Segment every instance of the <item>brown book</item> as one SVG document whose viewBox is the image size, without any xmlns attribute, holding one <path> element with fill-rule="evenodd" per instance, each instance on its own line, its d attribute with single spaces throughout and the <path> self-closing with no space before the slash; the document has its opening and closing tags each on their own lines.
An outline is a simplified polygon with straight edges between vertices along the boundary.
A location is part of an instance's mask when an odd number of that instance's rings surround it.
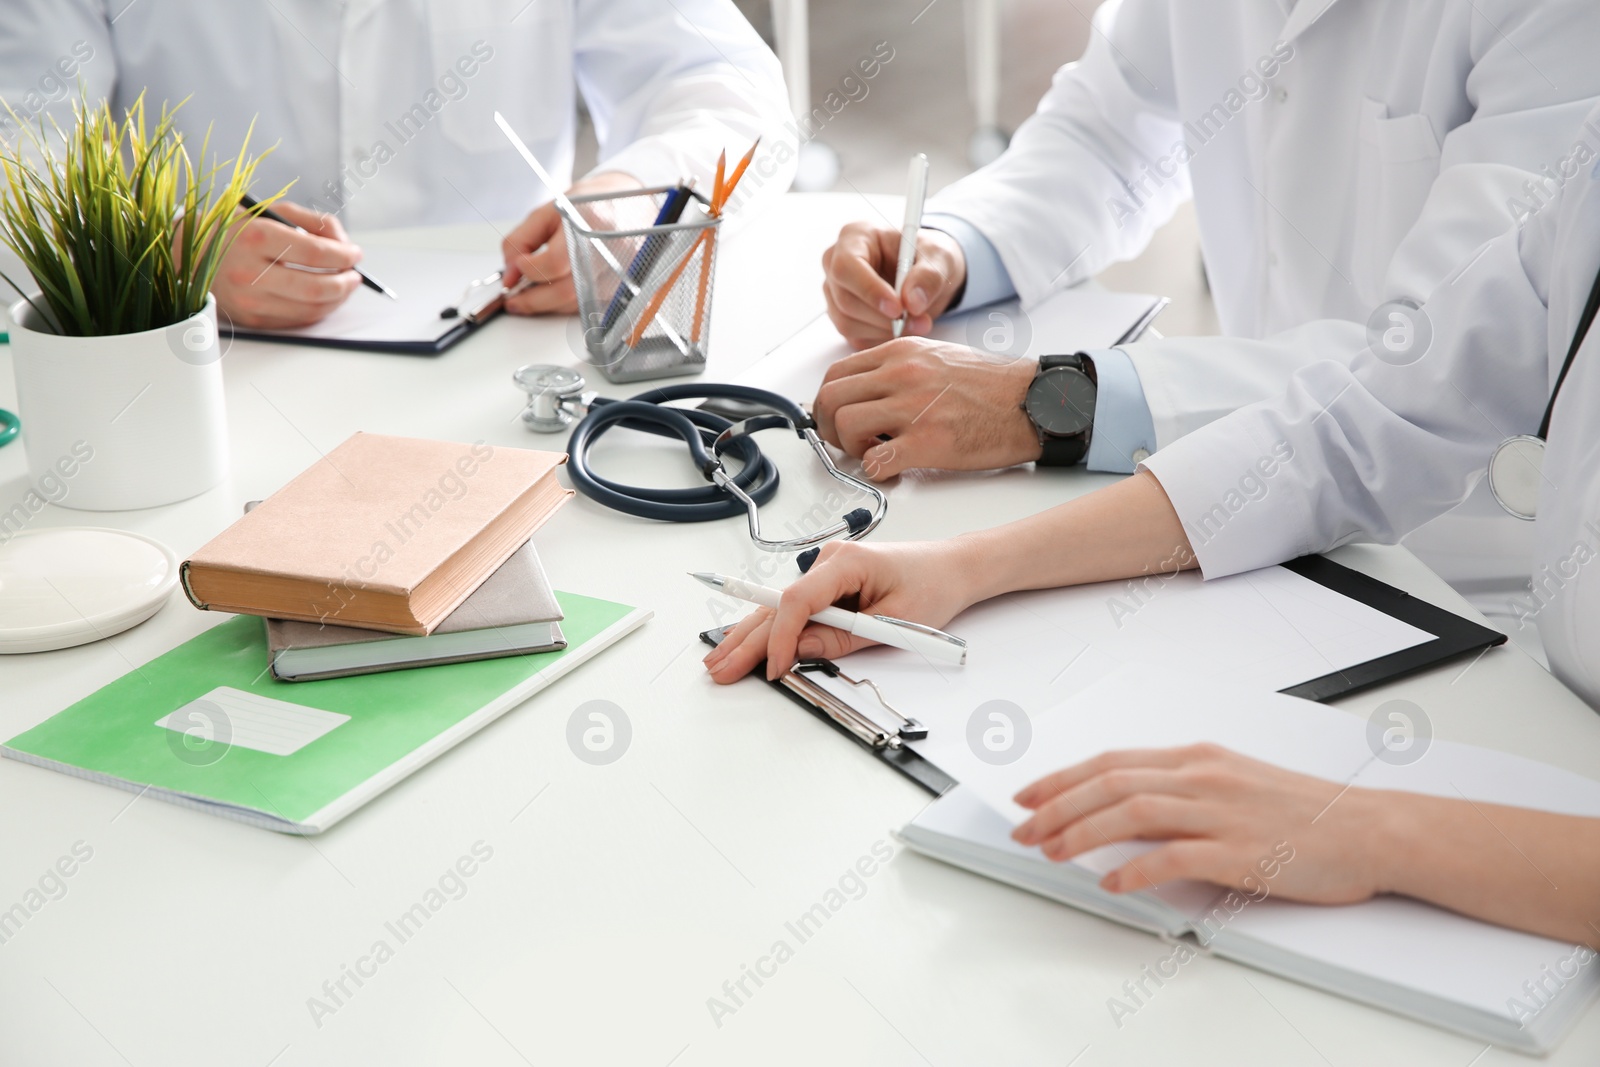
<svg viewBox="0 0 1600 1067">
<path fill-rule="evenodd" d="M 558 482 L 555 471 L 567 458 L 558 453 L 357 433 L 193 554 L 181 567 L 182 584 L 191 602 L 205 609 L 417 635 L 429 634 L 505 562 L 572 494 Z"/>
</svg>

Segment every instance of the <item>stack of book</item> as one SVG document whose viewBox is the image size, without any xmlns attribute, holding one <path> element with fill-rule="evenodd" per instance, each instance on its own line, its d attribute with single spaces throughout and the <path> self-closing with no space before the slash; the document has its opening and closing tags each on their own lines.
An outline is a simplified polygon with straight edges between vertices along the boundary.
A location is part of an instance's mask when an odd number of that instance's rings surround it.
<svg viewBox="0 0 1600 1067">
<path fill-rule="evenodd" d="M 97 689 L 0 747 L 0 755 L 264 828 L 295 834 L 317 834 L 616 643 L 650 617 L 648 610 L 550 588 L 530 539 L 572 494 L 556 478 L 563 454 L 357 433 L 193 554 L 180 568 L 181 585 L 196 607 L 237 614 Z"/>
<path fill-rule="evenodd" d="M 270 672 L 280 681 L 307 681 L 556 650 L 565 647 L 559 606 L 529 536 L 572 495 L 555 480 L 562 454 L 362 434 L 357 434 L 264 502 L 247 506 L 247 515 L 193 555 L 182 567 L 183 589 L 196 606 L 265 618 Z"/>
</svg>

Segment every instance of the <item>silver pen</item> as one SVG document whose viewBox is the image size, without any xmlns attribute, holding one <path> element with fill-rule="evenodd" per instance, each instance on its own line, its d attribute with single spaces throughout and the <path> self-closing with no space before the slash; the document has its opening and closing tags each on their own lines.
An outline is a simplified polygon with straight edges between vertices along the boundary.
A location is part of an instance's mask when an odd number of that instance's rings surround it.
<svg viewBox="0 0 1600 1067">
<path fill-rule="evenodd" d="M 895 288 L 897 296 L 904 302 L 903 290 L 908 275 L 914 263 L 917 236 L 920 229 L 927 189 L 929 170 L 929 162 L 926 154 L 918 153 L 911 158 L 908 175 L 908 187 L 900 246 L 897 261 Z M 897 338 L 901 336 L 907 319 L 908 312 L 895 320 L 892 328 L 893 336 Z"/>
</svg>

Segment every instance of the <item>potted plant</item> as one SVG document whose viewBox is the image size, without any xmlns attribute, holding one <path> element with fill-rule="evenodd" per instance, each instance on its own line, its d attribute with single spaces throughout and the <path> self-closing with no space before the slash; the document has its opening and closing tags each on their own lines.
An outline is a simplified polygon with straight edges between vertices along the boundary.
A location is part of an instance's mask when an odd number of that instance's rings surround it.
<svg viewBox="0 0 1600 1067">
<path fill-rule="evenodd" d="M 23 297 L 10 308 L 10 344 L 30 475 L 39 494 L 66 506 L 90 510 L 119 510 L 156 506 L 192 497 L 221 483 L 228 470 L 228 451 L 216 308 L 210 285 L 241 221 L 259 212 L 277 196 L 246 212 L 239 209 L 260 158 L 248 156 L 249 136 L 232 162 L 205 164 L 209 135 L 195 167 L 167 106 L 149 129 L 142 94 L 118 121 L 109 104 L 76 103 L 71 129 L 40 123 L 0 150 L 0 241 L 18 255 L 38 288 L 30 293 L 4 278 Z"/>
</svg>

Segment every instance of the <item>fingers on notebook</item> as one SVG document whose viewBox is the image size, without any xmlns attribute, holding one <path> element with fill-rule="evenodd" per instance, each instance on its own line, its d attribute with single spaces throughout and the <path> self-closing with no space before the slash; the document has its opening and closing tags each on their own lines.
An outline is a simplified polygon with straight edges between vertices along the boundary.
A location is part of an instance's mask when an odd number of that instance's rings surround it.
<svg viewBox="0 0 1600 1067">
<path fill-rule="evenodd" d="M 1106 874 L 1098 884 L 1108 892 L 1125 893 L 1147 888 L 1175 880 L 1195 880 L 1227 885 L 1238 879 L 1239 859 L 1233 848 L 1221 842 L 1205 839 L 1173 840 Z"/>
<path fill-rule="evenodd" d="M 1085 782 L 1114 771 L 1145 768 L 1174 768 L 1194 757 L 1197 746 L 1177 748 L 1116 750 L 1105 752 L 1091 759 L 1045 776 L 1021 790 L 1012 799 L 1024 808 L 1037 809 Z"/>
</svg>

